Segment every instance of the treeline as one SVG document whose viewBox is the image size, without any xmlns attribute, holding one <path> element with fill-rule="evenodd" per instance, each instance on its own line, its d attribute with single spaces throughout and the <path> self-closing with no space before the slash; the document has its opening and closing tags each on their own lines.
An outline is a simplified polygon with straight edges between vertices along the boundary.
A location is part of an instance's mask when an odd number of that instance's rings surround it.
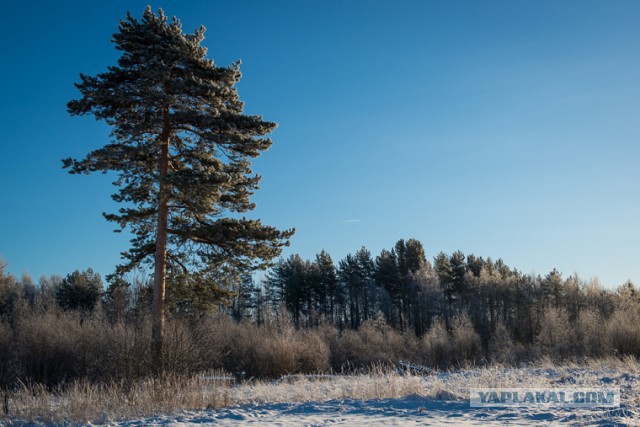
<svg viewBox="0 0 640 427">
<path fill-rule="evenodd" d="M 494 362 L 512 364 L 528 363 L 542 357 L 578 360 L 584 358 L 640 356 L 640 291 L 629 281 L 615 290 L 602 288 L 596 280 L 584 281 L 575 276 L 564 277 L 555 270 L 543 276 L 523 274 L 500 261 L 456 252 L 452 254 L 438 253 L 430 263 L 419 240 L 403 240 L 374 257 L 365 247 L 335 263 L 324 250 L 311 261 L 296 255 L 278 261 L 260 284 L 249 275 L 226 273 L 215 283 L 187 282 L 169 273 L 167 301 L 171 313 L 167 321 L 167 343 L 162 360 L 167 372 L 190 373 L 219 368 L 249 377 L 274 377 L 289 373 L 338 371 L 406 360 L 439 368 Z M 37 284 L 27 275 L 19 279 L 5 272 L 0 262 L 0 387 L 9 387 L 21 381 L 56 386 L 76 379 L 128 381 L 153 374 L 150 357 L 150 287 L 148 279 L 112 277 L 105 286 L 100 276 L 91 270 L 73 272 L 65 276 L 42 277 Z"/>
<path fill-rule="evenodd" d="M 267 277 L 263 287 L 253 287 L 247 300 L 241 298 L 240 305 L 249 309 L 244 312 L 258 322 L 264 306 L 277 313 L 286 308 L 297 327 L 312 327 L 325 321 L 342 329 L 356 329 L 367 320 L 382 319 L 397 331 L 411 331 L 421 337 L 441 322 L 449 332 L 456 318 L 468 317 L 485 350 L 496 333 L 503 332 L 517 345 L 532 346 L 540 342 L 557 325 L 556 335 L 595 333 L 604 330 L 607 322 L 627 316 L 635 331 L 640 331 L 640 323 L 634 321 L 640 302 L 640 294 L 632 282 L 627 282 L 616 290 L 605 289 L 595 280 L 585 281 L 576 276 L 564 277 L 555 269 L 544 276 L 524 274 L 507 266 L 502 259 L 494 260 L 457 251 L 452 254 L 438 253 L 430 263 L 419 240 L 398 240 L 391 250 L 383 250 L 375 257 L 364 247 L 335 264 L 326 252 L 320 252 L 314 260 L 304 260 L 298 255 L 291 255 L 287 260 L 280 260 Z M 640 355 L 640 341 L 635 347 L 621 345 L 578 347 L 575 342 L 571 352 L 561 352 L 562 356 L 605 355 L 613 352 Z"/>
</svg>

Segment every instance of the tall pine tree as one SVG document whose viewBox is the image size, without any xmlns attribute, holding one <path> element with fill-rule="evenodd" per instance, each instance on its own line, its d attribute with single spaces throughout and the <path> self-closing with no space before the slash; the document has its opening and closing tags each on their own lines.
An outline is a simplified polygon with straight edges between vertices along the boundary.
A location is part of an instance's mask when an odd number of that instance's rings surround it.
<svg viewBox="0 0 640 427">
<path fill-rule="evenodd" d="M 241 76 L 238 62 L 228 67 L 218 67 L 206 55 L 206 48 L 201 47 L 205 30 L 203 26 L 191 34 L 184 34 L 177 18 L 169 21 L 161 9 L 156 15 L 148 6 L 140 21 L 128 14 L 113 37 L 117 49 L 122 52 L 117 65 L 94 77 L 82 75 L 77 87 L 83 97 L 69 102 L 68 109 L 71 115 L 92 114 L 112 127 L 112 142 L 91 152 L 83 160 L 65 159 L 64 167 L 74 174 L 115 171 L 119 177 L 114 184 L 120 189 L 111 197 L 124 205 L 117 214 L 104 214 L 122 229 L 129 228 L 133 234 L 131 249 L 123 254 L 124 262 L 116 272 L 123 273 L 146 262 L 154 266 L 152 351 L 157 364 L 161 363 L 165 311 L 164 304 L 167 273 L 198 286 L 214 280 L 221 270 L 266 268 L 288 242 L 294 230 L 281 231 L 255 220 L 225 216 L 231 213 L 245 213 L 255 208 L 248 198 L 258 187 L 260 176 L 253 174 L 249 162 L 273 143 L 265 136 L 274 130 L 277 125 L 254 115 L 245 115 L 235 87 Z"/>
</svg>

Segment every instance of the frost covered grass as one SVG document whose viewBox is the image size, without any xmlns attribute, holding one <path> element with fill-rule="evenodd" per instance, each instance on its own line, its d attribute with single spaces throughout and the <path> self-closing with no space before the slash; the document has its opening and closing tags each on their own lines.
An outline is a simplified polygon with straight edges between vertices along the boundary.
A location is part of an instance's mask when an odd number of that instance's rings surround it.
<svg viewBox="0 0 640 427">
<path fill-rule="evenodd" d="M 85 381 L 74 382 L 64 389 L 48 391 L 43 387 L 23 385 L 9 396 L 10 416 L 3 418 L 7 421 L 20 421 L 48 423 L 75 422 L 107 422 L 181 410 L 213 409 L 250 403 L 274 403 L 345 399 L 379 399 L 423 393 L 424 387 L 422 378 L 408 375 L 403 376 L 377 369 L 368 374 L 325 376 L 321 378 L 297 376 L 278 382 L 257 381 L 234 385 L 223 379 L 225 373 L 213 372 L 188 378 L 172 376 L 156 379 L 141 380 L 131 384 L 118 383 L 100 384 L 91 384 Z"/>
<path fill-rule="evenodd" d="M 640 364 L 633 358 L 590 361 L 559 367 L 549 362 L 542 362 L 531 367 L 517 368 L 498 366 L 439 372 L 426 376 L 405 375 L 383 368 L 375 368 L 364 374 L 325 376 L 293 376 L 280 381 L 259 381 L 233 384 L 223 379 L 224 373 L 210 372 L 189 378 L 170 376 L 160 379 L 139 380 L 131 384 L 120 383 L 92 384 L 85 381 L 75 382 L 63 389 L 49 391 L 42 387 L 23 385 L 9 396 L 9 416 L 0 419 L 0 423 L 107 423 L 185 411 L 215 410 L 243 405 L 251 405 L 358 400 L 365 401 L 402 398 L 410 395 L 426 401 L 458 402 L 458 406 L 468 405 L 469 388 L 504 387 L 620 387 L 622 407 L 634 417 L 639 416 L 637 409 L 640 404 Z"/>
</svg>

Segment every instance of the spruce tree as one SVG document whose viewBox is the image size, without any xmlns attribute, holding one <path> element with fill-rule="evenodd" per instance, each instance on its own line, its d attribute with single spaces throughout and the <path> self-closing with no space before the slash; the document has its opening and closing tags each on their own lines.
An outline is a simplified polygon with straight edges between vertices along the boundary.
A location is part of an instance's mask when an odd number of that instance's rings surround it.
<svg viewBox="0 0 640 427">
<path fill-rule="evenodd" d="M 118 192 L 112 198 L 123 205 L 117 214 L 105 214 L 106 219 L 132 231 L 131 249 L 123 254 L 124 262 L 115 272 L 121 274 L 146 263 L 154 267 L 152 349 L 156 364 L 161 362 L 164 316 L 165 287 L 167 272 L 200 288 L 203 283 L 211 283 L 222 271 L 231 269 L 248 270 L 268 267 L 271 260 L 279 255 L 294 231 L 282 231 L 239 215 L 255 209 L 249 198 L 257 188 L 261 177 L 252 173 L 250 161 L 268 148 L 272 142 L 267 136 L 277 125 L 263 120 L 260 116 L 243 114 L 243 105 L 234 86 L 240 79 L 239 61 L 227 67 L 219 67 L 206 56 L 206 48 L 201 46 L 205 30 L 202 26 L 192 34 L 183 33 L 180 23 L 175 17 L 169 21 L 161 9 L 156 15 L 148 6 L 140 21 L 127 14 L 113 38 L 116 47 L 122 54 L 116 65 L 95 76 L 81 75 L 77 85 L 82 97 L 67 104 L 71 115 L 94 115 L 96 119 L 105 121 L 112 129 L 112 141 L 103 147 L 92 151 L 83 160 L 65 159 L 63 163 L 70 173 L 116 172 Z"/>
<path fill-rule="evenodd" d="M 451 282 L 453 287 L 453 291 L 462 299 L 464 299 L 467 292 L 466 274 L 467 268 L 466 257 L 462 251 L 458 250 L 452 254 L 450 258 L 451 272 Z"/>
<path fill-rule="evenodd" d="M 96 306 L 102 295 L 103 287 L 101 277 L 90 268 L 83 272 L 77 270 L 66 276 L 58 286 L 54 290 L 56 300 L 61 308 L 65 310 L 77 310 L 86 313 L 92 312 Z"/>
</svg>

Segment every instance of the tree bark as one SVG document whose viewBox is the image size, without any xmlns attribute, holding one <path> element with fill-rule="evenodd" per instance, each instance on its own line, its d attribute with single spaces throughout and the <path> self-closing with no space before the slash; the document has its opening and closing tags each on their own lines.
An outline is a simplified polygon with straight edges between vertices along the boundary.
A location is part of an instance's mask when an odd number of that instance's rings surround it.
<svg viewBox="0 0 640 427">
<path fill-rule="evenodd" d="M 159 137 L 161 145 L 161 157 L 159 163 L 159 187 L 156 244 L 152 312 L 152 358 L 153 368 L 158 375 L 163 372 L 163 358 L 162 358 L 164 335 L 165 313 L 166 268 L 167 260 L 168 206 L 168 191 L 166 183 L 166 177 L 168 172 L 170 133 L 168 113 L 168 108 L 164 114 L 164 123 L 163 130 Z"/>
</svg>

